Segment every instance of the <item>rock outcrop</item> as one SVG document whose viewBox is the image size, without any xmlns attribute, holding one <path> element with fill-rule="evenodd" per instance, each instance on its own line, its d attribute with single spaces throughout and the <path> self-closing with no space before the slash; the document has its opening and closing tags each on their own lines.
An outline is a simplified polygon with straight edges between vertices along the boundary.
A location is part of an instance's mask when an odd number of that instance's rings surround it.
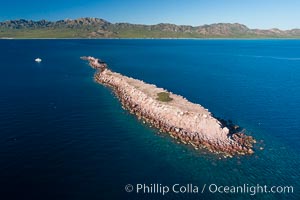
<svg viewBox="0 0 300 200">
<path fill-rule="evenodd" d="M 177 139 L 183 143 L 193 145 L 196 149 L 204 147 L 213 152 L 222 152 L 228 155 L 242 154 L 241 155 L 254 153 L 253 148 L 254 139 L 250 136 L 248 136 L 241 132 L 235 132 L 239 127 L 235 125 L 231 125 L 231 127 L 225 127 L 226 124 L 213 117 L 210 112 L 199 104 L 191 103 L 182 96 L 173 94 L 162 88 L 159 88 L 152 84 L 147 84 L 140 80 L 134 79 L 109 70 L 106 64 L 98 59 L 91 57 L 82 57 L 82 59 L 89 61 L 90 66 L 96 69 L 95 80 L 100 83 L 113 89 L 113 90 L 120 100 L 124 108 L 128 109 L 131 113 L 142 119 L 156 128 L 160 131 L 168 133 L 172 137 Z M 157 99 L 157 94 L 164 92 L 170 94 L 171 101 L 164 102 Z"/>
</svg>

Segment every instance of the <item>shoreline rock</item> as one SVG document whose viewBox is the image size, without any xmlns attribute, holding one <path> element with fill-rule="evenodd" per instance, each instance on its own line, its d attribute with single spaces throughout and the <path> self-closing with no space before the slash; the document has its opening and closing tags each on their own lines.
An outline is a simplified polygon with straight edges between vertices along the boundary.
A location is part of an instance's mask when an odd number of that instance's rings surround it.
<svg viewBox="0 0 300 200">
<path fill-rule="evenodd" d="M 147 84 L 140 80 L 134 79 L 109 70 L 106 63 L 96 58 L 88 56 L 80 58 L 88 61 L 90 66 L 98 71 L 95 74 L 95 80 L 100 83 L 113 89 L 114 92 L 121 102 L 123 107 L 136 116 L 157 129 L 161 132 L 166 132 L 172 137 L 180 141 L 185 144 L 190 144 L 196 149 L 206 147 L 209 151 L 217 153 L 224 153 L 230 156 L 240 154 L 240 155 L 253 154 L 253 145 L 256 141 L 251 136 L 247 136 L 243 131 L 239 131 L 240 127 L 229 122 L 215 118 L 209 111 L 200 105 L 190 102 L 180 95 L 176 95 L 152 84 Z M 157 94 L 162 92 L 168 93 L 172 100 L 167 102 L 157 100 Z"/>
</svg>

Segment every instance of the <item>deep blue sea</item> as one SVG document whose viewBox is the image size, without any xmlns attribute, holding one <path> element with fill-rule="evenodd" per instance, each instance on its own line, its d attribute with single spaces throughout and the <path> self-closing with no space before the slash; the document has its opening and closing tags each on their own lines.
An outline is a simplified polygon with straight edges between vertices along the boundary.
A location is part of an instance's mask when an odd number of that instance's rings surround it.
<svg viewBox="0 0 300 200">
<path fill-rule="evenodd" d="M 0 200 L 16 199 L 33 200 L 93 200 L 116 199 L 234 199 L 238 200 L 251 199 L 300 199 L 300 147 L 300 40 L 0 40 Z M 246 129 L 259 143 L 254 155 L 227 159 L 180 144 L 165 134 L 160 134 L 139 121 L 122 108 L 118 100 L 108 88 L 96 83 L 93 79 L 94 70 L 79 58 L 85 55 L 96 56 L 106 61 L 111 69 L 124 74 L 165 88 L 209 109 L 215 116 L 230 120 Z M 294 186 L 294 194 L 229 194 L 211 193 L 206 190 L 201 194 L 203 184 L 215 184 L 219 186 L 257 185 L 278 186 Z M 190 183 L 200 187 L 198 194 L 139 194 L 125 192 L 124 187 L 128 184 L 145 184 L 149 185 L 154 183 L 170 186 L 177 183 L 183 185 Z M 33 61 L 38 57 L 44 59 L 40 64 Z"/>
</svg>

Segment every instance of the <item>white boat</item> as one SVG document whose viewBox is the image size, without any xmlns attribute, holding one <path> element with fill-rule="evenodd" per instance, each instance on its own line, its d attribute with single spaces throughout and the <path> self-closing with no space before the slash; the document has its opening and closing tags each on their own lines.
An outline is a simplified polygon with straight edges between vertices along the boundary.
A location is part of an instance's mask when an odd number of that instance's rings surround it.
<svg viewBox="0 0 300 200">
<path fill-rule="evenodd" d="M 36 58 L 35 61 L 36 62 L 40 63 L 42 60 L 41 58 Z"/>
</svg>

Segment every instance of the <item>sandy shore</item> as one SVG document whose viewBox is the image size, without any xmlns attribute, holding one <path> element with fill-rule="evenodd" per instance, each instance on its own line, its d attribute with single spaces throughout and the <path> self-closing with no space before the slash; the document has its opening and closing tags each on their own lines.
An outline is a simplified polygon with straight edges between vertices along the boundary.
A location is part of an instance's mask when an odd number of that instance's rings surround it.
<svg viewBox="0 0 300 200">
<path fill-rule="evenodd" d="M 169 133 L 171 137 L 173 137 L 184 143 L 193 145 L 196 149 L 201 148 L 206 148 L 213 152 L 222 152 L 229 156 L 237 154 L 241 154 L 241 155 L 254 153 L 253 148 L 253 144 L 255 141 L 251 136 L 247 136 L 243 133 L 234 131 L 231 127 L 225 127 L 227 125 L 218 120 L 206 109 L 200 105 L 190 102 L 183 97 L 167 91 L 152 84 L 143 83 L 143 81 L 131 78 L 112 71 L 107 68 L 107 64 L 98 59 L 91 57 L 82 57 L 83 60 L 88 60 L 90 65 L 97 70 L 95 77 L 96 81 L 107 86 L 111 87 L 120 100 L 123 106 L 138 117 L 163 132 Z M 167 93 L 172 100 L 166 102 L 159 100 L 157 94 L 162 92 Z"/>
</svg>

